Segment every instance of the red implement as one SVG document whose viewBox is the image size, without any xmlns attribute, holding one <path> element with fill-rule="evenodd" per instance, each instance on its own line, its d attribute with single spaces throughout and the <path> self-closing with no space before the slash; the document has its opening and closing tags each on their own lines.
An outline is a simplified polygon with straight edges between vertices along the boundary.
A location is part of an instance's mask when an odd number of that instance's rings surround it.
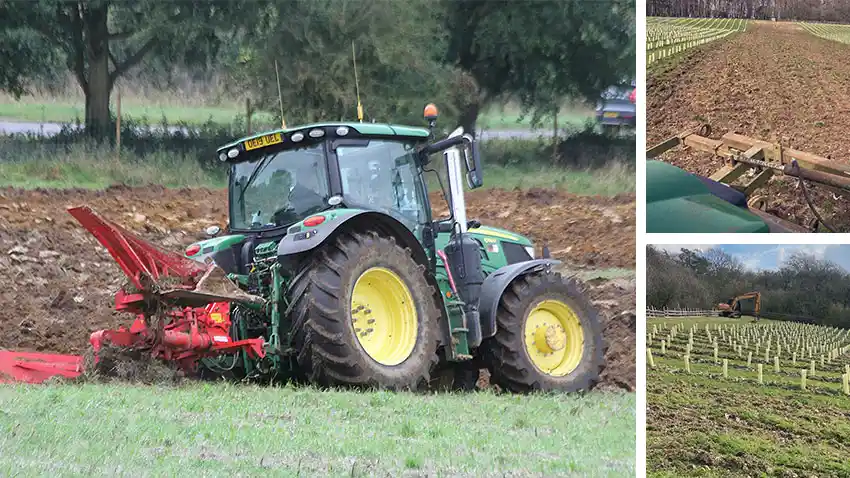
<svg viewBox="0 0 850 478">
<path fill-rule="evenodd" d="M 83 360 L 82 356 L 23 352 L 0 350 L 0 383 L 22 382 L 35 384 L 43 382 L 53 376 L 62 376 L 68 378 L 75 378 L 83 372 Z"/>
<path fill-rule="evenodd" d="M 165 251 L 143 240 L 116 224 L 102 217 L 87 206 L 71 208 L 68 210 L 83 226 L 93 234 L 112 256 L 136 288 L 140 290 L 146 289 L 148 285 L 143 282 L 143 277 L 147 276 L 155 281 L 161 277 L 167 275 L 179 277 L 185 280 L 200 276 L 208 269 L 203 264 L 193 261 L 175 253 Z"/>
<path fill-rule="evenodd" d="M 90 338 L 96 357 L 104 343 L 149 352 L 153 357 L 172 362 L 188 372 L 195 372 L 200 358 L 243 352 L 253 359 L 263 358 L 265 341 L 261 338 L 234 340 L 229 334 L 231 327 L 230 302 L 263 305 L 264 299 L 246 293 L 230 280 L 221 268 L 188 259 L 179 254 L 162 250 L 84 206 L 71 208 L 69 212 L 104 246 L 130 280 L 134 290 L 119 290 L 116 295 L 116 309 L 134 314 L 136 319 L 129 328 L 95 331 Z M 82 357 L 76 356 L 6 351 L 0 351 L 0 383 L 13 382 L 42 383 L 51 376 L 78 377 L 83 371 Z M 155 315 L 160 327 L 150 327 L 150 320 Z"/>
</svg>

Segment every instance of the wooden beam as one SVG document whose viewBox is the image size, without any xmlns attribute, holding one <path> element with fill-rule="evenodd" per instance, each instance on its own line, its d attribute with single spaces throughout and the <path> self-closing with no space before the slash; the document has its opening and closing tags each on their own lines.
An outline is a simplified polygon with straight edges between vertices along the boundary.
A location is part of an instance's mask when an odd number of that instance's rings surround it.
<svg viewBox="0 0 850 478">
<path fill-rule="evenodd" d="M 777 147 L 777 145 L 735 133 L 727 133 L 722 136 L 722 141 L 730 147 L 742 151 L 746 151 L 755 146 L 757 146 L 765 149 L 769 160 L 778 162 L 783 165 L 791 163 L 792 159 L 796 159 L 802 168 L 812 169 L 840 175 L 846 177 L 850 177 L 850 164 L 843 164 L 818 155 L 788 148 Z M 770 157 L 774 151 L 781 157 Z"/>
<path fill-rule="evenodd" d="M 675 147 L 681 144 L 681 138 L 678 136 L 674 136 L 650 148 L 646 152 L 646 158 L 650 159 L 654 158 Z"/>
<path fill-rule="evenodd" d="M 738 163 L 734 165 L 725 165 L 719 170 L 710 176 L 710 179 L 729 185 L 750 169 L 750 165 L 742 163 Z"/>
<path fill-rule="evenodd" d="M 701 151 L 714 154 L 718 154 L 719 149 L 723 146 L 723 141 L 715 140 L 694 134 L 692 134 L 683 138 L 684 145 L 695 149 Z"/>
</svg>

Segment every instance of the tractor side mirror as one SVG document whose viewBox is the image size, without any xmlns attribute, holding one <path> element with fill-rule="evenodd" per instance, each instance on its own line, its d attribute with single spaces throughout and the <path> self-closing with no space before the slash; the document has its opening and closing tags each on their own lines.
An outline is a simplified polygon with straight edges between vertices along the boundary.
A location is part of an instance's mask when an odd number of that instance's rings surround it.
<svg viewBox="0 0 850 478">
<path fill-rule="evenodd" d="M 464 134 L 463 137 L 467 146 L 463 149 L 463 153 L 467 171 L 467 184 L 470 189 L 474 189 L 483 186 L 483 181 L 482 172 L 478 142 L 468 134 Z"/>
</svg>

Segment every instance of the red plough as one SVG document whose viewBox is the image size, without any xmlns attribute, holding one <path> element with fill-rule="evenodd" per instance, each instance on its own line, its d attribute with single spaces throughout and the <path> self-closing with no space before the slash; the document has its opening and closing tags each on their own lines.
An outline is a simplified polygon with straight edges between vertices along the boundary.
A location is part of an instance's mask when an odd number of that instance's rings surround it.
<svg viewBox="0 0 850 478">
<path fill-rule="evenodd" d="M 105 344 L 148 351 L 156 358 L 174 362 L 184 371 L 193 372 L 199 358 L 244 351 L 252 358 L 261 358 L 265 355 L 263 339 L 233 340 L 229 333 L 231 324 L 229 303 L 233 301 L 260 304 L 262 299 L 244 293 L 224 275 L 223 271 L 213 264 L 208 266 L 171 252 L 164 251 L 100 216 L 88 207 L 76 207 L 68 210 L 107 250 L 129 279 L 129 285 L 116 293 L 116 310 L 133 313 L 137 317 L 129 328 L 95 331 L 90 338 L 97 361 L 97 354 Z M 71 378 L 79 376 L 83 371 L 83 360 L 80 356 L 22 352 L 0 351 L 0 383 L 17 382 L 40 383 L 55 375 Z"/>
<path fill-rule="evenodd" d="M 75 378 L 83 372 L 83 360 L 82 356 L 21 352 L 0 350 L 0 383 L 22 382 L 27 383 L 41 383 L 53 376 L 60 376 L 68 378 Z"/>
</svg>

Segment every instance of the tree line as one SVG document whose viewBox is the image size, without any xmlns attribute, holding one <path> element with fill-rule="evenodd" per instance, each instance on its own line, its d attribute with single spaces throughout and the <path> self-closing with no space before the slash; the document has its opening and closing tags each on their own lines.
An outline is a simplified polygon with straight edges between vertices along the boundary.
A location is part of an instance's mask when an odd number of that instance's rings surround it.
<svg viewBox="0 0 850 478">
<path fill-rule="evenodd" d="M 515 101 L 537 122 L 556 113 L 557 106 L 567 99 L 595 100 L 607 87 L 629 81 L 635 73 L 635 0 L 543 0 L 524 2 L 505 0 L 237 0 L 226 1 L 186 0 L 175 2 L 164 0 L 0 0 L 0 89 L 18 95 L 70 72 L 85 96 L 85 129 L 96 138 L 105 136 L 111 126 L 110 98 L 116 82 L 134 68 L 164 74 L 178 65 L 200 78 L 223 73 L 232 91 L 251 97 L 259 109 L 278 114 L 278 76 L 287 123 L 356 118 L 356 88 L 353 61 L 356 57 L 360 96 L 366 108 L 366 121 L 421 121 L 421 106 L 432 101 L 442 106 L 443 113 L 472 131 L 480 111 L 493 102 Z"/>
<path fill-rule="evenodd" d="M 814 318 L 816 323 L 825 325 L 850 327 L 850 273 L 831 261 L 798 251 L 785 260 L 779 269 L 755 271 L 745 268 L 741 261 L 717 248 L 706 251 L 683 249 L 679 254 L 672 254 L 648 245 L 646 261 L 647 306 L 658 308 L 688 308 L 711 309 L 737 295 L 756 290 L 762 294 L 762 315 L 773 313 Z"/>
<path fill-rule="evenodd" d="M 723 18 L 739 18 L 748 19 L 804 21 L 835 22 L 850 23 L 850 0 L 647 0 L 647 16 Z"/>
</svg>

